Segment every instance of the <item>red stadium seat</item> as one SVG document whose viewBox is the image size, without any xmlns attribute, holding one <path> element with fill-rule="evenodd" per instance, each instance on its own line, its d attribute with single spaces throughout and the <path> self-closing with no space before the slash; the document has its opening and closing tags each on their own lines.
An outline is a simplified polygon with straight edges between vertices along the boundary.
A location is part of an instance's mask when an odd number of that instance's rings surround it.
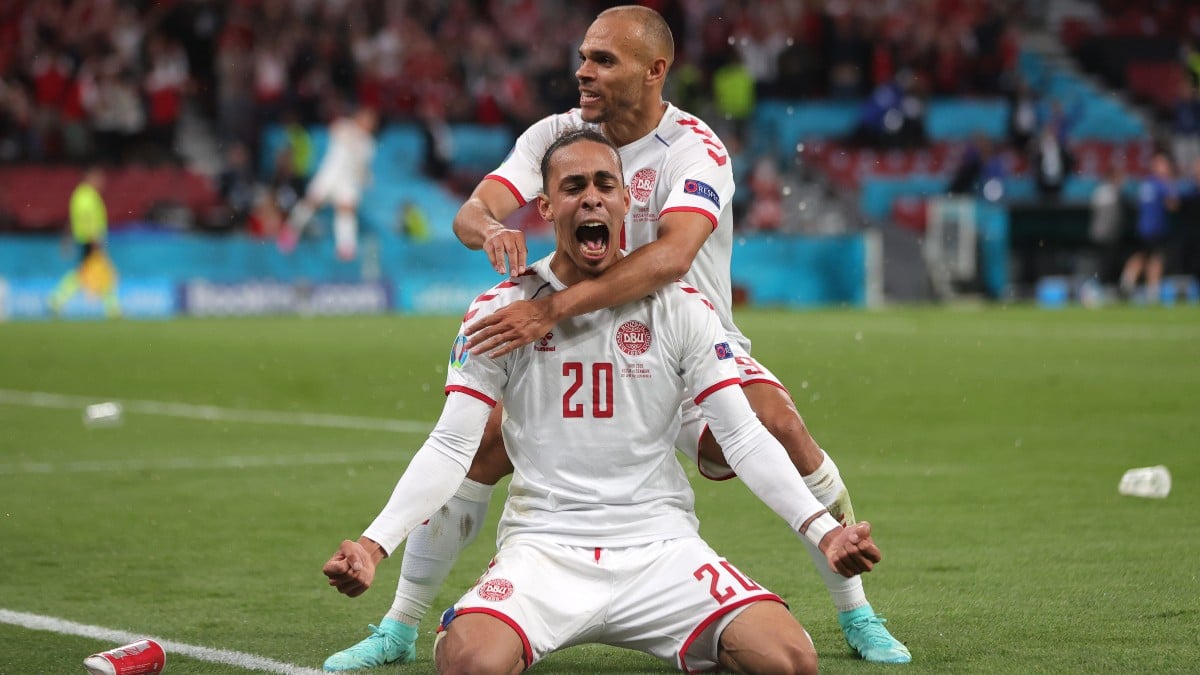
<svg viewBox="0 0 1200 675">
<path fill-rule="evenodd" d="M 1184 75 L 1182 68 L 1176 61 L 1132 61 L 1126 65 L 1126 78 L 1127 86 L 1135 98 L 1147 101 L 1155 106 L 1161 111 L 1171 111 L 1178 99 Z"/>
<path fill-rule="evenodd" d="M 130 167 L 108 171 L 104 193 L 110 224 L 142 220 L 157 203 L 172 202 L 186 206 L 198 216 L 204 215 L 220 201 L 208 177 L 180 168 L 160 168 Z M 70 195 L 80 180 L 83 171 L 70 167 L 11 166 L 0 168 L 0 213 L 12 219 L 18 229 L 29 230 L 61 229 L 69 222 L 68 206 Z"/>
</svg>

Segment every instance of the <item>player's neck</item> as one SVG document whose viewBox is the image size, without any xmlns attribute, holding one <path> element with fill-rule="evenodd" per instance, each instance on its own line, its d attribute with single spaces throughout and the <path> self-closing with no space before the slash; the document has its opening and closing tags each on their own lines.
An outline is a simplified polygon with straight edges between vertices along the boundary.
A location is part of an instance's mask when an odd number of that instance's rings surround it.
<svg viewBox="0 0 1200 675">
<path fill-rule="evenodd" d="M 660 99 L 655 104 L 629 111 L 619 119 L 606 121 L 602 125 L 602 131 L 619 149 L 646 136 L 658 127 L 667 109 L 667 104 Z"/>
</svg>

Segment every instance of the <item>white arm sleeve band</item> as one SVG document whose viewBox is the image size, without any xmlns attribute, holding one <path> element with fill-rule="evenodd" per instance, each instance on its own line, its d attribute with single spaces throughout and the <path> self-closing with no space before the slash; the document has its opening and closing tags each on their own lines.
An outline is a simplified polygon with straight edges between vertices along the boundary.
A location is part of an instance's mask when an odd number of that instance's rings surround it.
<svg viewBox="0 0 1200 675">
<path fill-rule="evenodd" d="M 703 412 L 716 439 L 721 446 L 726 460 L 745 484 L 759 499 L 787 522 L 796 534 L 805 522 L 826 509 L 813 495 L 779 441 L 773 437 L 757 418 L 739 387 L 730 386 L 712 393 L 701 404 Z"/>
<path fill-rule="evenodd" d="M 379 544 L 390 555 L 414 528 L 426 520 L 455 494 L 464 479 L 479 444 L 491 407 L 482 401 L 468 395 L 452 392 L 447 397 L 441 417 L 425 443 L 413 458 L 398 482 L 388 503 L 362 535 Z"/>
</svg>

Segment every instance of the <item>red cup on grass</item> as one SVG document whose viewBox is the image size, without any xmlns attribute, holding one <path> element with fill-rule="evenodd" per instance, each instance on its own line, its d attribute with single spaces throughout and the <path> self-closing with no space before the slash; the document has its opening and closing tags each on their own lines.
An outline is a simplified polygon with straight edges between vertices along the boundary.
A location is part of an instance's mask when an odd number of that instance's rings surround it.
<svg viewBox="0 0 1200 675">
<path fill-rule="evenodd" d="M 159 673 L 164 669 L 166 657 L 164 648 L 153 639 L 143 639 L 114 649 L 94 654 L 84 660 L 84 665 L 91 675 L 142 675 Z"/>
</svg>

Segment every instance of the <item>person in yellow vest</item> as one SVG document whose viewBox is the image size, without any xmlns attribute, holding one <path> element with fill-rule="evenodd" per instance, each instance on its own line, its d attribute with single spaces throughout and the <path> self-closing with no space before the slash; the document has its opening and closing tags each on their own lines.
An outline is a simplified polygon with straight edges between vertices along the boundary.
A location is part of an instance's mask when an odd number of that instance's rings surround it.
<svg viewBox="0 0 1200 675">
<path fill-rule="evenodd" d="M 79 257 L 77 265 L 63 276 L 49 300 L 49 309 L 57 315 L 81 287 L 90 295 L 101 298 L 106 316 L 115 317 L 121 315 L 117 295 L 117 277 L 115 269 L 104 250 L 107 233 L 107 216 L 105 203 L 101 195 L 105 180 L 104 170 L 99 167 L 92 167 L 85 171 L 83 178 L 70 197 L 69 216 L 72 236 L 79 249 Z"/>
</svg>

